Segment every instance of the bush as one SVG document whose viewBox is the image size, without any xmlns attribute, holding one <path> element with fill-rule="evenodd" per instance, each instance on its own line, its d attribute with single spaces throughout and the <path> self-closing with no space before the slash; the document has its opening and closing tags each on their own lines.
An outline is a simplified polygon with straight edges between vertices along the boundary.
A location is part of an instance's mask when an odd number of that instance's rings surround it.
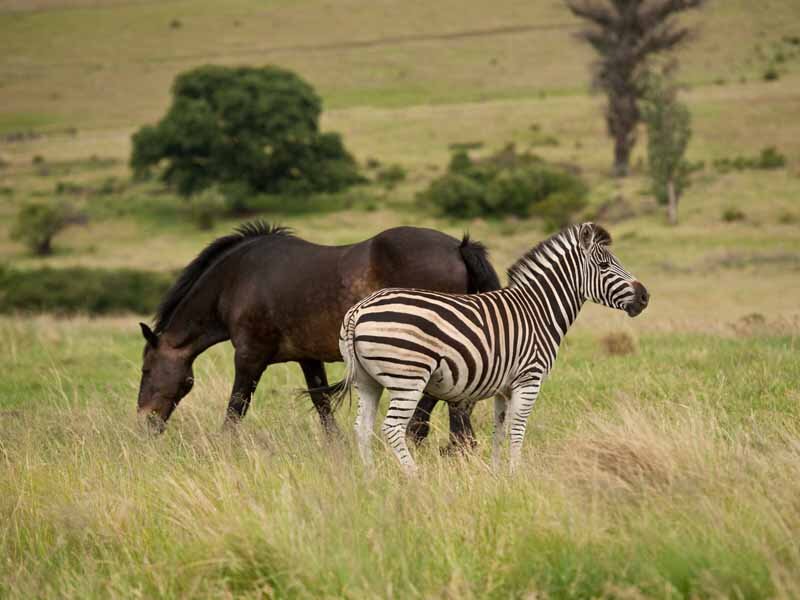
<svg viewBox="0 0 800 600">
<path fill-rule="evenodd" d="M 105 314 L 109 313 L 132 312 L 140 314 L 150 314 L 155 310 L 161 298 L 174 280 L 175 274 L 140 271 L 126 269 L 110 270 L 81 268 L 21 270 L 0 267 L 0 312 L 5 313 L 20 311 L 31 313 L 39 312 Z"/>
<path fill-rule="evenodd" d="M 311 86 L 292 72 L 274 67 L 255 68 L 243 67 L 204 66 L 179 75 L 173 85 L 173 103 L 165 116 L 156 126 L 143 126 L 133 137 L 133 150 L 130 162 L 136 176 L 141 177 L 163 163 L 162 179 L 184 196 L 189 196 L 216 183 L 225 185 L 235 183 L 246 186 L 251 193 L 305 194 L 315 192 L 335 192 L 365 180 L 358 174 L 354 159 L 346 150 L 338 134 L 319 132 L 321 101 Z"/>
<path fill-rule="evenodd" d="M 191 214 L 193 222 L 199 230 L 209 230 L 213 228 L 217 216 L 224 212 L 225 206 L 225 199 L 217 188 L 213 187 L 203 191 L 192 200 Z"/>
<path fill-rule="evenodd" d="M 734 208 L 727 208 L 722 212 L 722 217 L 723 221 L 728 222 L 744 221 L 746 215 L 740 209 Z"/>
<path fill-rule="evenodd" d="M 86 190 L 84 186 L 70 181 L 58 181 L 54 188 L 54 193 L 58 195 L 80 195 L 84 194 Z"/>
<path fill-rule="evenodd" d="M 762 169 L 776 169 L 783 168 L 786 163 L 786 158 L 773 146 L 762 149 L 757 162 L 757 168 Z"/>
<path fill-rule="evenodd" d="M 419 203 L 433 207 L 440 214 L 460 218 L 516 216 L 523 218 L 533 215 L 543 217 L 549 227 L 557 223 L 561 226 L 570 222 L 573 215 L 585 207 L 588 188 L 578 176 L 556 167 L 546 164 L 536 156 L 526 153 L 518 154 L 510 144 L 502 150 L 480 161 L 473 160 L 465 150 L 459 149 L 452 155 L 447 174 L 433 181 L 427 189 L 418 195 Z"/>
<path fill-rule="evenodd" d="M 726 173 L 732 171 L 741 171 L 750 169 L 757 170 L 766 170 L 779 169 L 785 167 L 786 163 L 786 157 L 778 149 L 773 146 L 762 148 L 758 156 L 754 157 L 738 156 L 731 158 L 723 158 L 714 160 L 713 165 L 716 170 L 722 173 Z"/>
<path fill-rule="evenodd" d="M 636 345 L 634 340 L 627 332 L 615 332 L 608 334 L 601 339 L 601 344 L 607 354 L 613 356 L 619 356 L 631 354 L 636 351 Z"/>
<path fill-rule="evenodd" d="M 35 255 L 44 256 L 52 253 L 52 241 L 53 237 L 71 223 L 74 219 L 71 209 L 61 204 L 29 204 L 22 207 L 18 212 L 16 221 L 10 232 L 11 240 L 23 242 Z"/>
<path fill-rule="evenodd" d="M 399 183 L 405 180 L 407 176 L 406 170 L 401 165 L 392 165 L 379 170 L 376 175 L 376 181 L 388 189 L 392 189 Z"/>
<path fill-rule="evenodd" d="M 427 189 L 418 195 L 419 203 L 432 206 L 443 215 L 460 218 L 472 218 L 480 216 L 485 213 L 484 202 L 485 190 L 484 186 L 467 176 L 457 173 L 448 173 L 434 180 Z"/>
<path fill-rule="evenodd" d="M 773 65 L 769 65 L 765 70 L 762 76 L 764 81 L 774 81 L 780 79 L 780 73 L 777 68 Z"/>
<path fill-rule="evenodd" d="M 566 227 L 572 223 L 575 215 L 584 209 L 587 203 L 584 195 L 582 196 L 562 192 L 558 192 L 548 196 L 546 199 L 534 206 L 534 214 L 542 218 L 547 231 L 557 231 Z"/>
</svg>

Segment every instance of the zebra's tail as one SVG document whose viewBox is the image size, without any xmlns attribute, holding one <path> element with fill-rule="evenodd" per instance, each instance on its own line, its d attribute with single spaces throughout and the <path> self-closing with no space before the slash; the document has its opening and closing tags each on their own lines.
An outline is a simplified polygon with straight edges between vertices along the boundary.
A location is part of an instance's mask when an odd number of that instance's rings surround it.
<svg viewBox="0 0 800 600">
<path fill-rule="evenodd" d="M 352 389 L 355 378 L 357 359 L 354 346 L 355 324 L 355 306 L 346 313 L 339 333 L 340 343 L 340 350 L 345 361 L 346 371 L 344 379 L 328 386 L 323 386 L 307 390 L 305 394 L 320 393 L 327 395 L 331 403 L 331 408 L 334 413 L 341 405 L 344 398 Z"/>
<path fill-rule="evenodd" d="M 468 293 L 486 292 L 500 289 L 501 285 L 497 273 L 489 261 L 487 249 L 482 243 L 470 240 L 469 234 L 465 233 L 459 248 L 460 253 L 467 269 L 469 281 L 468 284 Z"/>
</svg>

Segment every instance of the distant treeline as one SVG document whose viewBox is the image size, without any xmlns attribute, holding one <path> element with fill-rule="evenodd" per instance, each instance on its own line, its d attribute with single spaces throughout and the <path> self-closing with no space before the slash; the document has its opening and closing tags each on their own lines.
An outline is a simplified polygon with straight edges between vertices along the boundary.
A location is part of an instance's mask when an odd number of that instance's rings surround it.
<svg viewBox="0 0 800 600">
<path fill-rule="evenodd" d="M 92 315 L 133 312 L 139 314 L 149 314 L 154 312 L 161 298 L 175 279 L 176 274 L 128 269 L 96 269 L 80 267 L 54 269 L 48 267 L 30 270 L 17 269 L 0 266 L 0 313 L 20 312 L 35 313 L 46 312 L 62 314 L 82 313 Z"/>
</svg>

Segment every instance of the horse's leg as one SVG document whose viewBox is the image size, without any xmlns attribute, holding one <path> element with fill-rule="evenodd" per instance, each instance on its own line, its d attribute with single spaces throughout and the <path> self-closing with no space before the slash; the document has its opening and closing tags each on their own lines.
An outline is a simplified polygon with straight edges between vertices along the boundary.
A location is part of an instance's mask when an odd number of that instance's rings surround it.
<svg viewBox="0 0 800 600">
<path fill-rule="evenodd" d="M 235 377 L 232 391 L 226 414 L 225 425 L 228 426 L 238 424 L 247 412 L 252 396 L 261 377 L 269 362 L 266 353 L 249 351 L 243 348 L 237 348 L 235 354 Z"/>
<path fill-rule="evenodd" d="M 429 395 L 425 394 L 418 404 L 407 430 L 407 435 L 415 445 L 419 445 L 425 440 L 429 433 L 430 429 L 430 420 L 432 411 L 438 400 Z"/>
<path fill-rule="evenodd" d="M 461 403 L 453 403 L 449 404 L 450 441 L 448 445 L 441 449 L 442 454 L 450 454 L 467 450 L 473 450 L 477 445 L 470 418 L 475 403 L 470 402 L 465 402 Z"/>
<path fill-rule="evenodd" d="M 340 432 L 336 423 L 331 406 L 330 399 L 328 395 L 320 391 L 314 391 L 316 388 L 327 387 L 328 383 L 323 363 L 319 360 L 307 359 L 298 361 L 302 369 L 311 398 L 315 408 L 318 412 L 321 423 L 325 432 L 330 435 L 338 435 Z"/>
</svg>

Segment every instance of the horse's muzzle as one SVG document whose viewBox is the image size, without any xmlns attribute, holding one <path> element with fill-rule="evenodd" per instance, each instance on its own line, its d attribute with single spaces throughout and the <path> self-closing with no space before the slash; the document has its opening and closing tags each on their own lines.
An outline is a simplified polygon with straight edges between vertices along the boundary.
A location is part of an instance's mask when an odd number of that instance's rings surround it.
<svg viewBox="0 0 800 600">
<path fill-rule="evenodd" d="M 154 411 L 148 411 L 140 410 L 138 415 L 140 424 L 146 431 L 148 434 L 155 435 L 160 435 L 166 430 L 166 421 Z"/>
</svg>

